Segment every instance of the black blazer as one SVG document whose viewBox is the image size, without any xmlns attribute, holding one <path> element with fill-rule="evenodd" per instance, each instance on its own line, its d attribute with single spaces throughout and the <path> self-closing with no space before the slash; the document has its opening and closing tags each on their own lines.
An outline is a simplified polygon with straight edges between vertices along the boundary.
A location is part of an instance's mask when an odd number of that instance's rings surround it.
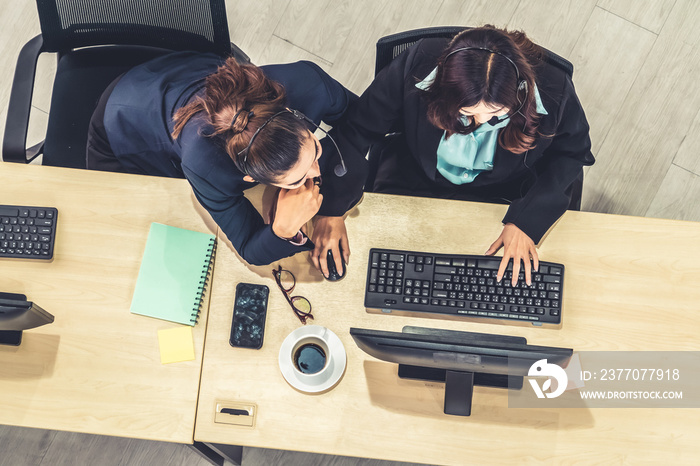
<svg viewBox="0 0 700 466">
<path fill-rule="evenodd" d="M 566 211 L 570 198 L 566 191 L 581 172 L 583 166 L 594 164 L 589 135 L 589 127 L 570 78 L 561 70 L 545 63 L 538 63 L 536 67 L 536 83 L 544 106 L 548 113 L 540 119 L 540 133 L 552 136 L 537 138 L 535 147 L 524 155 L 511 153 L 498 146 L 494 158 L 494 170 L 477 175 L 474 181 L 456 188 L 437 171 L 437 149 L 444 132 L 431 124 L 427 118 L 427 109 L 422 91 L 415 86 L 435 68 L 438 58 L 449 43 L 446 39 L 424 39 L 412 46 L 383 69 L 359 99 L 351 105 L 346 114 L 344 124 L 338 128 L 339 145 L 347 158 L 357 153 L 366 154 L 370 145 L 381 141 L 387 132 L 399 130 L 404 134 L 406 151 L 402 156 L 414 158 L 408 165 L 417 166 L 438 189 L 456 190 L 484 199 L 507 198 L 515 186 L 520 187 L 525 182 L 529 188 L 523 196 L 518 195 L 511 204 L 502 222 L 515 224 L 537 243 L 548 229 Z"/>
<path fill-rule="evenodd" d="M 110 95 L 105 109 L 104 124 L 111 148 L 126 170 L 133 173 L 186 178 L 200 203 L 207 209 L 243 259 L 252 264 L 262 265 L 315 247 L 309 239 L 304 246 L 297 246 L 276 236 L 244 195 L 244 191 L 256 185 L 243 180 L 243 176 L 225 151 L 220 138 L 204 136 L 213 130 L 196 116 L 187 123 L 177 140 L 172 140 L 173 114 L 193 96 L 203 92 L 204 78 L 215 71 L 224 60 L 216 55 L 190 52 L 178 52 L 154 59 L 127 72 L 120 80 Z M 304 113 L 317 124 L 322 120 L 331 124 L 343 115 L 349 103 L 355 96 L 313 63 L 302 61 L 296 63 L 261 66 L 266 76 L 282 84 L 286 91 L 287 105 Z M 319 161 L 323 180 L 321 192 L 324 196 L 319 215 L 341 216 L 361 198 L 366 169 L 364 154 L 354 158 L 344 157 L 348 172 L 344 177 L 337 177 L 332 169 L 340 162 L 331 144 L 325 137 L 321 142 L 324 151 Z"/>
</svg>

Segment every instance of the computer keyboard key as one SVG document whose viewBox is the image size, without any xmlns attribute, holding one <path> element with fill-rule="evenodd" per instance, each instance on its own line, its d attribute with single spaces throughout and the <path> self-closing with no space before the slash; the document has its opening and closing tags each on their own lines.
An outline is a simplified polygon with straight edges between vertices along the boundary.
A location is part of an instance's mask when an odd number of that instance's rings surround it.
<svg viewBox="0 0 700 466">
<path fill-rule="evenodd" d="M 481 259 L 477 261 L 478 265 L 479 268 L 484 269 L 493 269 L 498 270 L 500 266 L 500 257 L 498 262 L 495 261 L 486 259 Z"/>
<path fill-rule="evenodd" d="M 560 324 L 564 265 L 541 261 L 538 272 L 532 272 L 530 285 L 526 284 L 524 271 L 519 272 L 516 285 L 512 284 L 512 263 L 508 264 L 503 279 L 497 283 L 497 274 L 502 258 L 493 256 L 429 254 L 413 251 L 402 251 L 387 249 L 371 249 L 369 259 L 368 278 L 365 296 L 365 306 L 369 308 L 382 308 L 385 299 L 394 299 L 396 304 L 392 309 L 412 312 L 440 314 L 458 314 L 466 319 L 475 317 L 493 319 L 530 321 L 535 323 Z M 390 282 L 384 282 L 382 267 L 397 274 L 386 274 Z"/>
<path fill-rule="evenodd" d="M 0 217 L 16 217 L 19 216 L 20 212 L 19 208 L 12 206 L 0 206 Z M 4 222 L 4 218 L 3 219 Z"/>
<path fill-rule="evenodd" d="M 454 275 L 458 272 L 457 271 L 456 267 L 446 266 L 436 266 L 434 267 L 434 271 L 435 273 L 446 274 L 450 274 Z"/>
</svg>

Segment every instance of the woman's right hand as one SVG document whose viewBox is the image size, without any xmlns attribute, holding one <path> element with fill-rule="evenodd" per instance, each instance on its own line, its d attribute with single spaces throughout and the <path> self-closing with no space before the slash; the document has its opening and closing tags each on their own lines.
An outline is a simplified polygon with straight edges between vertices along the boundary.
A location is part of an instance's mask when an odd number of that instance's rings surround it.
<svg viewBox="0 0 700 466">
<path fill-rule="evenodd" d="M 319 186 L 315 184 L 313 179 L 309 177 L 303 185 L 295 189 L 280 189 L 278 196 L 272 227 L 273 232 L 279 237 L 285 239 L 292 239 L 297 233 L 310 219 L 314 217 L 320 208 L 323 197 L 320 193 Z"/>
</svg>

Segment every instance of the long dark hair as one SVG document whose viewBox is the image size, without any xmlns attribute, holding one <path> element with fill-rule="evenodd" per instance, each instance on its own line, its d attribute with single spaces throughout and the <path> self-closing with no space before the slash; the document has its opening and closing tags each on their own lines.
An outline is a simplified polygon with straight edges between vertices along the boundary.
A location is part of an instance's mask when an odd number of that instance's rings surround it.
<svg viewBox="0 0 700 466">
<path fill-rule="evenodd" d="M 204 95 L 196 97 L 187 104 L 177 110 L 174 116 L 173 138 L 178 138 L 186 124 L 194 117 L 200 118 L 213 129 L 206 134 L 202 133 L 202 137 L 219 137 L 223 144 L 223 148 L 241 172 L 264 184 L 273 184 L 298 162 L 301 148 L 309 135 L 308 128 L 290 113 L 286 112 L 274 118 L 259 132 L 250 148 L 240 155 L 248 146 L 253 134 L 271 117 L 284 109 L 286 93 L 280 84 L 267 78 L 259 67 L 252 65 L 240 64 L 233 58 L 228 58 L 218 70 L 206 78 Z"/>
<path fill-rule="evenodd" d="M 508 151 L 520 154 L 532 148 L 538 134 L 539 116 L 536 111 L 536 100 L 534 95 L 535 77 L 534 66 L 541 54 L 540 49 L 528 39 L 523 32 L 498 29 L 490 25 L 478 28 L 468 29 L 455 36 L 438 60 L 436 77 L 425 93 L 429 120 L 433 125 L 446 131 L 448 137 L 455 133 L 468 134 L 477 127 L 474 121 L 466 127 L 462 122 L 459 110 L 464 107 L 471 107 L 481 103 L 495 107 L 507 107 L 510 111 L 511 122 L 500 131 L 499 144 Z M 518 73 L 520 79 L 526 82 L 527 90 L 518 90 Z M 477 47 L 481 49 L 459 51 L 452 54 L 455 50 L 466 47 Z M 499 53 L 491 53 L 482 49 L 489 49 Z M 516 112 L 523 101 L 522 108 Z"/>
</svg>

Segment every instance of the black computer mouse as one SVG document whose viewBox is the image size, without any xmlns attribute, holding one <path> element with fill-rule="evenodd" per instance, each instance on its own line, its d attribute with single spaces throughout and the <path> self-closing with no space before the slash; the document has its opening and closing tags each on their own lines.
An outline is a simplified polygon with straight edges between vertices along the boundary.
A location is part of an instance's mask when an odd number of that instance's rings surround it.
<svg viewBox="0 0 700 466">
<path fill-rule="evenodd" d="M 328 250 L 327 257 L 328 275 L 329 276 L 325 278 L 330 281 L 337 281 L 345 277 L 346 273 L 346 265 L 342 255 L 342 248 L 340 251 L 341 255 L 342 267 L 342 272 L 338 273 L 335 262 L 334 257 L 331 250 Z"/>
</svg>

